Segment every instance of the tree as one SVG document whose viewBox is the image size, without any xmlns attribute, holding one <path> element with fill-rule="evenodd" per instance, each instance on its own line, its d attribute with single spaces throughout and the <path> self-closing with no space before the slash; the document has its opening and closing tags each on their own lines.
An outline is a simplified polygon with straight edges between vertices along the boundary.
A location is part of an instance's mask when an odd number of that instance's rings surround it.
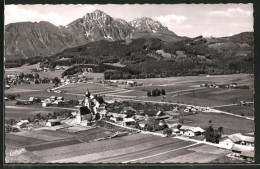
<svg viewBox="0 0 260 169">
<path fill-rule="evenodd" d="M 94 97 L 98 102 L 100 104 L 106 103 L 105 102 L 102 96 L 98 95 L 95 95 Z"/>
<path fill-rule="evenodd" d="M 149 90 L 147 93 L 148 98 L 149 97 L 151 96 L 151 92 Z"/>
<path fill-rule="evenodd" d="M 184 120 L 181 118 L 178 119 L 178 120 L 180 124 L 184 124 Z"/>
<path fill-rule="evenodd" d="M 218 144 L 221 137 L 221 128 L 219 128 L 215 130 L 214 130 L 212 126 L 209 126 L 206 130 L 205 136 L 206 140 L 206 141 L 214 143 L 217 143 Z"/>
<path fill-rule="evenodd" d="M 152 96 L 156 96 L 156 90 L 152 90 Z"/>
<path fill-rule="evenodd" d="M 162 95 L 166 95 L 166 93 L 164 89 L 161 89 L 161 93 Z"/>
<path fill-rule="evenodd" d="M 40 77 L 38 73 L 35 73 L 34 76 L 34 78 L 38 79 Z"/>
<path fill-rule="evenodd" d="M 9 119 L 9 124 L 11 125 L 13 125 L 17 122 L 13 119 Z"/>
<path fill-rule="evenodd" d="M 218 132 L 222 134 L 224 131 L 223 132 L 223 127 L 221 125 L 218 129 Z"/>
<path fill-rule="evenodd" d="M 59 86 L 57 85 L 59 84 L 61 80 L 57 77 L 56 76 L 53 80 L 53 84 L 54 82 L 55 86 Z"/>
<path fill-rule="evenodd" d="M 173 135 L 172 134 L 173 130 L 170 128 L 166 128 L 163 130 L 163 134 L 166 134 L 168 138 L 169 137 Z"/>
<path fill-rule="evenodd" d="M 212 124 L 212 120 L 209 120 L 209 124 L 211 125 Z"/>
<path fill-rule="evenodd" d="M 24 77 L 24 73 L 22 71 L 19 75 L 19 79 L 23 79 Z"/>
<path fill-rule="evenodd" d="M 39 84 L 40 83 L 38 79 L 36 79 L 35 82 L 35 84 Z"/>
<path fill-rule="evenodd" d="M 156 89 L 156 96 L 160 96 L 161 95 L 161 91 L 158 89 Z"/>
<path fill-rule="evenodd" d="M 205 135 L 206 141 L 209 142 L 213 142 L 214 136 L 214 130 L 212 126 L 208 126 L 210 127 L 206 128 Z"/>
</svg>

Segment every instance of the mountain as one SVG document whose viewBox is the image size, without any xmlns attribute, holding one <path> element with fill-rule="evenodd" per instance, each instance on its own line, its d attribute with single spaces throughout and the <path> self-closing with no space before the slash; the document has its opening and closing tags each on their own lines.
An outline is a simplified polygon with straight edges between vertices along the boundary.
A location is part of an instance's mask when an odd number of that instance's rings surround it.
<svg viewBox="0 0 260 169">
<path fill-rule="evenodd" d="M 72 41 L 72 36 L 66 36 L 61 32 L 59 28 L 52 24 L 48 22 L 41 22 L 37 23 L 27 22 L 22 22 L 20 23 L 14 23 L 10 24 L 5 27 L 5 53 L 6 59 L 28 58 L 34 56 L 41 55 L 45 55 L 52 54 L 69 47 L 73 46 Z"/>
<path fill-rule="evenodd" d="M 70 33 L 77 39 L 83 42 L 87 41 L 85 40 L 93 41 L 105 39 L 112 40 L 117 40 L 129 38 L 133 29 L 127 22 L 121 19 L 114 19 L 108 15 L 101 11 L 97 10 L 92 13 L 89 13 L 84 16 L 83 17 L 76 20 L 66 26 L 66 31 Z"/>
<path fill-rule="evenodd" d="M 65 26 L 56 26 L 48 22 L 41 22 L 37 23 L 27 22 L 13 23 L 5 26 L 5 56 L 7 60 L 14 60 L 22 58 L 26 59 L 31 57 L 38 56 L 52 55 L 67 48 L 79 46 L 94 41 L 103 40 L 107 40 L 111 41 L 129 39 L 134 39 L 143 37 L 148 38 L 158 38 L 167 41 L 178 41 L 183 39 L 170 31 L 160 23 L 149 18 L 142 18 L 136 19 L 128 23 L 125 20 L 112 18 L 112 17 L 99 10 L 97 10 L 91 13 L 88 13 L 81 18 L 77 19 Z"/>
</svg>

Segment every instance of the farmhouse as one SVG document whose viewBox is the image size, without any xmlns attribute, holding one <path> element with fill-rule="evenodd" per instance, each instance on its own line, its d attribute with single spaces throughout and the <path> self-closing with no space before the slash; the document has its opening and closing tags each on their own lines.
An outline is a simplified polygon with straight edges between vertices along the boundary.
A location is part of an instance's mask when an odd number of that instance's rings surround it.
<svg viewBox="0 0 260 169">
<path fill-rule="evenodd" d="M 240 155 L 240 157 L 242 157 L 244 159 L 250 160 L 250 161 L 254 160 L 254 150 L 249 150 L 251 151 L 242 151 Z"/>
<path fill-rule="evenodd" d="M 162 111 L 154 110 L 144 110 L 143 114 L 150 117 L 157 116 L 162 116 L 163 114 L 163 112 Z"/>
<path fill-rule="evenodd" d="M 45 101 L 43 102 L 42 103 L 42 107 L 48 107 L 52 106 L 52 103 L 49 101 Z"/>
<path fill-rule="evenodd" d="M 54 106 L 59 106 L 57 107 L 62 106 L 64 105 L 64 101 L 62 100 L 56 100 L 52 103 Z"/>
<path fill-rule="evenodd" d="M 27 127 L 26 126 L 26 124 L 29 124 L 29 121 L 27 120 L 20 120 L 17 124 L 16 122 L 16 127 L 19 128 Z"/>
<path fill-rule="evenodd" d="M 125 114 L 112 113 L 108 113 L 108 116 L 110 116 L 110 120 L 116 122 L 123 121 L 125 117 L 126 119 L 127 115 Z"/>
<path fill-rule="evenodd" d="M 191 137 L 202 135 L 203 135 L 205 131 L 201 128 L 199 127 L 183 126 L 181 126 L 180 131 L 180 133 L 184 135 L 184 136 Z"/>
<path fill-rule="evenodd" d="M 57 100 L 61 100 L 64 101 L 64 97 L 57 97 Z"/>
<path fill-rule="evenodd" d="M 132 107 L 130 106 L 126 107 L 124 107 L 122 111 L 119 113 L 124 114 L 126 114 L 130 116 L 132 116 L 138 112 Z"/>
<path fill-rule="evenodd" d="M 58 98 L 56 96 L 52 96 L 50 97 L 51 101 L 54 101 Z"/>
<path fill-rule="evenodd" d="M 60 125 L 61 124 L 59 119 L 49 119 L 47 123 L 46 122 L 46 126 L 51 127 L 49 126 L 53 126 Z"/>
<path fill-rule="evenodd" d="M 254 144 L 254 137 L 250 136 L 245 136 L 240 133 L 235 133 L 237 134 L 229 135 L 228 137 L 234 144 L 238 144 L 248 146 L 252 146 L 253 148 Z"/>
<path fill-rule="evenodd" d="M 254 155 L 254 147 L 247 146 L 234 144 L 232 148 L 232 153 L 231 155 L 235 157 L 241 157 L 247 159 L 252 159 L 253 161 Z"/>
<path fill-rule="evenodd" d="M 127 126 L 134 127 L 135 125 L 135 120 L 132 118 L 124 118 L 122 124 L 123 126 Z"/>
</svg>

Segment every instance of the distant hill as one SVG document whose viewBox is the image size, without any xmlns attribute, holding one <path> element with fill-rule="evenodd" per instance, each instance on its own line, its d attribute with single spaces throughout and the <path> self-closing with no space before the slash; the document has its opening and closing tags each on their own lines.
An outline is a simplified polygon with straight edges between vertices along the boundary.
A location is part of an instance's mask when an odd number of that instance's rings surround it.
<svg viewBox="0 0 260 169">
<path fill-rule="evenodd" d="M 41 22 L 37 23 L 27 22 L 13 23 L 5 26 L 5 56 L 7 60 L 26 59 L 37 56 L 46 56 L 54 54 L 68 48 L 83 45 L 90 42 L 102 40 L 112 41 L 139 38 L 143 37 L 148 38 L 155 37 L 167 41 L 178 41 L 183 39 L 183 38 L 170 31 L 160 23 L 149 18 L 142 18 L 136 19 L 130 22 L 129 23 L 122 19 L 115 19 L 99 10 L 97 10 L 91 13 L 88 13 L 81 18 L 79 18 L 67 25 L 58 27 L 48 22 Z"/>
<path fill-rule="evenodd" d="M 192 75 L 207 74 L 219 74 L 242 73 L 253 73 L 253 42 L 252 33 L 249 32 L 229 37 L 219 38 L 205 38 L 201 36 L 199 37 L 186 39 L 175 42 L 167 42 L 157 38 L 143 38 L 112 41 L 106 41 L 104 40 L 88 43 L 84 45 L 72 48 L 69 48 L 49 57 L 42 64 L 49 67 L 53 67 L 57 65 L 63 65 L 70 66 L 76 64 L 96 64 L 100 66 L 95 71 L 102 72 L 108 69 L 113 69 L 125 72 L 125 78 L 138 78 L 159 77 Z M 119 63 L 126 66 L 124 68 L 120 67 L 104 65 L 104 63 Z M 240 39 L 246 37 L 246 41 Z M 71 74 L 67 72 L 64 74 Z"/>
</svg>

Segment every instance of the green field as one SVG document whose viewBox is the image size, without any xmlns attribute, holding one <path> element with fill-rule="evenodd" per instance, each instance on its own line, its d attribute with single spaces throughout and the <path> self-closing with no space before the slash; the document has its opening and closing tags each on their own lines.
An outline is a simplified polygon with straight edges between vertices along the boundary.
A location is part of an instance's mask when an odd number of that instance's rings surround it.
<svg viewBox="0 0 260 169">
<path fill-rule="evenodd" d="M 20 67 L 12 68 L 6 68 L 5 70 L 5 74 L 20 74 L 22 72 L 25 74 L 31 73 L 31 72 L 30 68 L 31 69 L 39 68 L 39 64 L 36 64 L 32 65 L 24 65 Z M 47 78 L 61 77 L 61 73 L 62 74 L 64 70 L 57 70 L 55 71 L 41 72 L 37 72 L 40 76 L 41 77 L 49 77 Z M 65 70 L 70 67 L 67 66 L 62 66 Z"/>
<path fill-rule="evenodd" d="M 233 114 L 241 115 L 245 114 L 243 115 L 249 117 L 254 117 L 254 106 L 252 105 L 250 106 L 231 106 L 219 107 L 215 108 L 215 109 L 223 111 L 229 112 Z"/>
<path fill-rule="evenodd" d="M 8 152 L 16 147 L 25 147 L 27 158 L 34 158 L 36 162 L 63 162 L 67 163 L 74 162 L 88 162 L 92 163 L 103 162 L 108 163 L 127 162 L 125 161 L 134 162 L 147 162 L 151 163 L 158 162 L 166 162 L 170 160 L 176 159 L 180 156 L 189 156 L 195 152 L 203 157 L 199 161 L 211 162 L 209 161 L 222 157 L 226 150 L 218 150 L 214 147 L 208 146 L 201 144 L 196 145 L 192 142 L 171 138 L 165 138 L 147 134 L 134 134 L 122 137 L 115 138 L 113 139 L 87 143 L 77 138 L 81 135 L 88 136 L 93 134 L 105 132 L 106 130 L 98 128 L 72 134 L 64 131 L 36 130 L 31 132 L 31 137 L 27 132 L 26 136 L 23 136 L 24 132 L 17 134 L 6 134 L 6 141 L 8 141 L 7 148 Z M 39 139 L 35 139 L 33 135 L 36 134 L 51 137 L 58 137 L 61 139 L 49 141 Z M 7 156 L 9 162 L 24 162 L 19 159 L 15 160 Z M 222 154 L 217 157 L 213 152 L 221 151 Z M 202 156 L 207 152 L 208 156 Z M 63 140 L 59 137 L 63 136 Z"/>
<path fill-rule="evenodd" d="M 223 114 L 209 113 L 199 113 L 197 114 L 186 116 L 183 117 L 185 126 L 186 125 L 194 126 L 198 126 L 204 128 L 208 127 L 210 124 L 209 125 L 209 120 L 213 121 L 212 122 L 213 127 L 216 128 L 222 126 L 225 134 L 244 133 L 254 132 L 254 121 L 228 115 Z"/>
<path fill-rule="evenodd" d="M 31 107 L 25 106 L 6 106 L 5 111 L 5 119 L 12 119 L 10 118 L 17 120 L 17 121 L 23 119 L 24 117 L 26 120 L 29 116 L 31 118 L 35 116 L 36 114 L 41 113 L 43 115 L 47 115 L 49 113 L 53 113 L 55 111 L 62 111 L 66 110 L 66 109 L 51 107 L 46 108 L 42 107 L 38 106 L 40 107 L 29 106 Z"/>
</svg>

